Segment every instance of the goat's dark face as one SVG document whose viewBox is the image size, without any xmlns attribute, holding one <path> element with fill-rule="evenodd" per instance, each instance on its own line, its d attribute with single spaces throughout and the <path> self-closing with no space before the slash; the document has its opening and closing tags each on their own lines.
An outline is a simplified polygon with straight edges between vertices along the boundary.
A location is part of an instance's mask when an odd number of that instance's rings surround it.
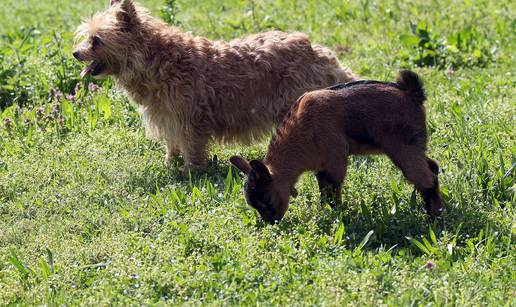
<svg viewBox="0 0 516 307">
<path fill-rule="evenodd" d="M 291 193 L 289 187 L 278 184 L 278 181 L 273 178 L 265 164 L 257 160 L 248 161 L 240 157 L 234 156 L 229 161 L 248 176 L 244 189 L 245 197 L 248 205 L 256 209 L 264 221 L 271 223 L 279 222 L 283 217 L 288 209 L 289 195 Z"/>
</svg>

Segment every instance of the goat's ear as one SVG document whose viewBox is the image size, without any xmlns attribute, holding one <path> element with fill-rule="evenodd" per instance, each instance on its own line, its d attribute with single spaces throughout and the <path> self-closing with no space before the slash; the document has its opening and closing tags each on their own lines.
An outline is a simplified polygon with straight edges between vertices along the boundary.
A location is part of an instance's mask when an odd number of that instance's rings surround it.
<svg viewBox="0 0 516 307">
<path fill-rule="evenodd" d="M 116 16 L 119 21 L 123 22 L 125 27 L 129 29 L 133 26 L 139 23 L 139 19 L 138 18 L 136 9 L 132 1 L 130 0 L 121 0 L 120 3 L 120 10 L 118 11 Z M 117 0 L 112 0 L 116 3 Z"/>
<path fill-rule="evenodd" d="M 260 180 L 269 181 L 271 180 L 271 176 L 269 171 L 265 164 L 262 162 L 258 160 L 253 160 L 249 162 L 251 163 L 250 164 L 253 169 L 257 174 Z"/>
<path fill-rule="evenodd" d="M 110 7 L 116 4 L 121 2 L 121 0 L 110 0 L 109 3 L 109 5 Z"/>
<path fill-rule="evenodd" d="M 291 187 L 290 192 L 291 196 L 295 198 L 298 196 L 298 192 L 295 187 Z"/>
<path fill-rule="evenodd" d="M 252 168 L 251 166 L 247 160 L 239 156 L 233 156 L 230 158 L 230 162 L 241 171 L 247 175 L 251 170 Z"/>
</svg>

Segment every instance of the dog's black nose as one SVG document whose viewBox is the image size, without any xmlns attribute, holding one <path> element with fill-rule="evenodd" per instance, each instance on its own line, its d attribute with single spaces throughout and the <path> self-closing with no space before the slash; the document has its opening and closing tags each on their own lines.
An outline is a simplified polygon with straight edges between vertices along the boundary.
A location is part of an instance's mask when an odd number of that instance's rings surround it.
<svg viewBox="0 0 516 307">
<path fill-rule="evenodd" d="M 73 52 L 74 59 L 75 58 L 78 60 L 80 60 L 80 53 L 77 51 Z"/>
</svg>

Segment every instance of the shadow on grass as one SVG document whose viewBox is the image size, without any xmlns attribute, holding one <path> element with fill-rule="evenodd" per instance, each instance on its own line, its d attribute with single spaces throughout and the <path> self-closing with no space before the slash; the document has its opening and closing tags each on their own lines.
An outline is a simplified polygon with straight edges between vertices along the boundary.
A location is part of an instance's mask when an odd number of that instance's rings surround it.
<svg viewBox="0 0 516 307">
<path fill-rule="evenodd" d="M 306 215 L 291 215 L 277 226 L 285 233 L 291 233 L 299 224 L 308 223 L 315 218 L 319 234 L 334 236 L 336 227 L 336 221 L 344 223 L 347 247 L 352 249 L 359 245 L 367 234 L 372 230 L 374 233 L 370 238 L 364 250 L 375 250 L 380 247 L 388 249 L 394 246 L 405 247 L 412 245 L 406 237 L 418 238 L 422 235 L 428 238 L 430 226 L 439 238 L 442 231 L 454 234 L 460 228 L 458 243 L 469 237 L 476 237 L 478 233 L 488 227 L 495 231 L 500 231 L 500 225 L 490 215 L 476 207 L 463 206 L 458 208 L 452 208 L 448 207 L 441 217 L 431 220 L 426 214 L 423 208 L 423 202 L 419 200 L 417 208 L 403 207 L 392 214 L 383 208 L 384 205 L 375 202 L 365 215 L 359 200 L 354 203 L 350 203 L 335 210 L 329 209 L 318 203 L 311 204 L 314 206 L 319 206 L 320 210 L 316 216 Z"/>
<path fill-rule="evenodd" d="M 169 186 L 179 186 L 183 188 L 187 191 L 191 191 L 193 187 L 203 187 L 207 181 L 222 186 L 230 170 L 230 166 L 220 162 L 215 155 L 210 161 L 209 159 L 207 168 L 203 170 L 192 170 L 187 173 L 183 172 L 181 168 L 184 164 L 182 158 L 174 158 L 167 166 L 161 165 L 151 165 L 142 172 L 137 174 L 132 174 L 126 184 L 127 188 L 132 191 L 138 190 L 144 193 L 150 193 L 154 194 L 160 189 Z M 233 169 L 232 176 L 236 176 L 236 173 Z"/>
<path fill-rule="evenodd" d="M 448 207 L 441 217 L 431 221 L 424 211 L 423 201 L 414 197 L 409 203 L 399 204 L 395 213 L 386 208 L 388 201 L 379 196 L 370 201 L 362 199 L 347 199 L 337 210 L 331 210 L 325 205 L 320 204 L 316 198 L 310 200 L 312 206 L 317 206 L 314 214 L 291 214 L 276 226 L 283 233 L 288 234 L 300 226 L 315 222 L 317 226 L 317 232 L 322 235 L 334 236 L 336 221 L 345 223 L 346 244 L 351 250 L 359 245 L 366 235 L 373 229 L 374 232 L 364 250 L 374 250 L 382 246 L 387 249 L 393 246 L 406 247 L 412 245 L 406 237 L 418 238 L 422 235 L 428 237 L 430 226 L 438 237 L 443 230 L 449 233 L 455 233 L 460 225 L 460 235 L 465 236 L 475 236 L 488 226 L 496 232 L 500 225 L 489 214 L 475 206 L 462 205 L 457 207 Z M 203 188 L 208 181 L 223 189 L 227 177 L 230 170 L 229 164 L 221 162 L 215 157 L 210 160 L 206 169 L 202 171 L 196 171 L 185 174 L 179 169 L 183 164 L 182 159 L 174 159 L 167 168 L 162 165 L 151 165 L 142 172 L 131 176 L 126 184 L 130 191 L 140 190 L 142 194 L 150 193 L 155 194 L 159 189 L 169 186 L 175 186 L 179 187 L 188 193 L 195 187 Z M 258 220 L 256 224 L 257 229 L 263 228 L 266 224 Z M 448 199 L 446 203 L 453 203 L 458 200 Z M 236 171 L 232 170 L 232 177 L 238 176 Z M 308 206 L 306 201 L 298 206 Z"/>
</svg>

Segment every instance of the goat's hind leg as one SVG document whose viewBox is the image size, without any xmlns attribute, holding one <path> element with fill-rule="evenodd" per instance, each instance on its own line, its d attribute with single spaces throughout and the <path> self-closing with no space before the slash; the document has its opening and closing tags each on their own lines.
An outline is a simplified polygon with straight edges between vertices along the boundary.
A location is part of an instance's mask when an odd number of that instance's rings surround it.
<svg viewBox="0 0 516 307">
<path fill-rule="evenodd" d="M 427 157 L 427 162 L 428 166 L 433 173 L 437 176 L 439 173 L 439 167 L 438 163 L 434 160 L 431 159 Z"/>
<path fill-rule="evenodd" d="M 422 191 L 421 192 L 424 199 L 427 210 L 427 212 L 432 212 L 431 215 L 434 216 L 440 215 L 444 209 L 442 201 L 440 194 L 438 177 L 439 171 L 439 167 L 437 162 L 427 157 L 427 165 L 434 175 L 433 187 L 427 189 Z"/>
<path fill-rule="evenodd" d="M 402 171 L 407 180 L 413 183 L 424 199 L 426 211 L 430 216 L 434 217 L 440 215 L 443 210 L 443 205 L 439 190 L 438 173 L 439 167 L 435 161 L 427 157 L 425 151 L 415 146 L 406 146 L 402 148 L 397 148 L 392 150 L 386 149 L 386 153 L 391 159 Z"/>
</svg>

